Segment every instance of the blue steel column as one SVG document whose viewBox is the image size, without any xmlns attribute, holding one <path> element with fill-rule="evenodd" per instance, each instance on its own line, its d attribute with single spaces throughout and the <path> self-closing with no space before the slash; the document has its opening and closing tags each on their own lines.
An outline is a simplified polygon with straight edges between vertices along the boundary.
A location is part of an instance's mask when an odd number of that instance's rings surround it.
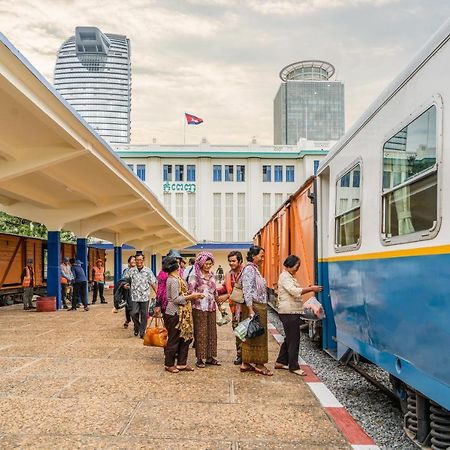
<svg viewBox="0 0 450 450">
<path fill-rule="evenodd" d="M 122 247 L 120 246 L 115 246 L 114 249 L 114 283 L 116 287 L 118 284 L 118 282 L 121 278 L 122 274 Z"/>
<path fill-rule="evenodd" d="M 154 274 L 157 275 L 157 259 L 156 254 L 152 254 L 151 257 L 151 269 Z"/>
<path fill-rule="evenodd" d="M 61 256 L 60 231 L 48 231 L 48 245 L 47 249 L 48 253 L 47 263 L 48 261 L 47 274 L 47 296 L 56 297 L 56 308 L 61 309 L 61 270 L 60 266 L 61 262 Z"/>
<path fill-rule="evenodd" d="M 88 265 L 88 253 L 87 238 L 77 238 L 77 244 L 76 255 L 77 255 L 76 259 L 80 260 L 82 264 L 82 267 L 85 272 L 87 280 L 89 280 Z M 88 281 L 86 284 L 86 299 L 89 299 L 88 294 Z"/>
</svg>

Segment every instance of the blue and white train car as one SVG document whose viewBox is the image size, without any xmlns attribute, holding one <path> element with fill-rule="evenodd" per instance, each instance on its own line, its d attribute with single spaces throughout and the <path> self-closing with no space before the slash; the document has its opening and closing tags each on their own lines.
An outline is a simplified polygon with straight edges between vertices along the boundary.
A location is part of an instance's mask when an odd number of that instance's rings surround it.
<svg viewBox="0 0 450 450">
<path fill-rule="evenodd" d="M 330 152 L 318 169 L 318 229 L 319 283 L 326 287 L 321 298 L 327 314 L 323 329 L 323 346 L 342 360 L 352 353 L 360 355 L 389 372 L 397 390 L 409 402 L 404 424 L 408 434 L 423 445 L 432 445 L 437 449 L 450 447 L 450 315 L 450 20 L 435 34 L 407 67 L 387 88 Z"/>
</svg>

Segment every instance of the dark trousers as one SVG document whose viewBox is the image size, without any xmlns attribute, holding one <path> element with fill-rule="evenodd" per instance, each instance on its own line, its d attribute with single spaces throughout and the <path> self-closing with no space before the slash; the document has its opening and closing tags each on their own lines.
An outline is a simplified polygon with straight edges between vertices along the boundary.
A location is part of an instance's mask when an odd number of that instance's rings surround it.
<svg viewBox="0 0 450 450">
<path fill-rule="evenodd" d="M 299 314 L 280 314 L 279 317 L 283 325 L 285 333 L 285 339 L 280 349 L 279 355 L 276 362 L 280 364 L 287 365 L 289 366 L 289 370 L 296 370 L 300 369 L 298 361 L 299 357 L 300 333 L 300 329 L 301 319 Z"/>
<path fill-rule="evenodd" d="M 187 341 L 180 337 L 180 330 L 176 328 L 180 317 L 177 314 L 171 315 L 164 314 L 164 324 L 168 332 L 168 341 L 166 347 L 164 348 L 165 360 L 165 367 L 173 367 L 176 363 L 180 366 L 185 366 L 187 363 L 189 347 L 192 339 Z"/>
<path fill-rule="evenodd" d="M 93 302 L 94 304 L 97 300 L 97 297 L 99 294 L 101 302 L 105 302 L 104 293 L 104 283 L 94 282 L 93 287 Z"/>
<path fill-rule="evenodd" d="M 76 308 L 76 307 L 79 301 L 80 302 L 86 307 L 88 305 L 86 293 L 86 287 L 87 281 L 82 281 L 84 282 L 75 282 L 73 286 L 72 303 L 72 308 Z"/>
<path fill-rule="evenodd" d="M 147 325 L 148 316 L 149 301 L 143 302 L 138 302 L 132 301 L 132 308 L 131 315 L 134 325 L 134 331 L 139 333 L 140 336 L 144 336 Z"/>
<path fill-rule="evenodd" d="M 66 302 L 67 290 L 68 284 L 65 284 L 61 283 L 61 300 L 63 305 L 64 305 L 68 304 Z"/>
</svg>

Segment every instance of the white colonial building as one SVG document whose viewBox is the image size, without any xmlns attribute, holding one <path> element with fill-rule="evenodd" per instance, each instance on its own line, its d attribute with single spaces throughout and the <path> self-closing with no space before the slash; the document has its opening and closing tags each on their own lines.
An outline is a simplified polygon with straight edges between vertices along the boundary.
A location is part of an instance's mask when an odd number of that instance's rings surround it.
<svg viewBox="0 0 450 450">
<path fill-rule="evenodd" d="M 331 143 L 317 142 L 302 142 L 300 146 L 272 146 L 258 145 L 255 140 L 248 145 L 211 145 L 205 139 L 198 145 L 122 145 L 115 150 L 129 166 L 150 188 L 158 196 L 169 211 L 182 225 L 196 237 L 199 243 L 215 243 L 228 244 L 249 242 L 257 231 L 290 194 L 294 193 L 307 177 L 313 174 L 319 162 L 327 153 Z"/>
</svg>

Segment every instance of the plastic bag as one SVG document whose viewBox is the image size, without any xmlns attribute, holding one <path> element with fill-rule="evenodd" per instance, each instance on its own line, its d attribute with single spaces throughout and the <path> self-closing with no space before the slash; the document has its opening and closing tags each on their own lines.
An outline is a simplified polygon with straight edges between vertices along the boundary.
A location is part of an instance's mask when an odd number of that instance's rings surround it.
<svg viewBox="0 0 450 450">
<path fill-rule="evenodd" d="M 154 299 L 152 298 L 149 302 L 148 317 L 153 317 L 155 313 L 154 310 L 156 306 L 156 299 Z"/>
<path fill-rule="evenodd" d="M 152 327 L 153 319 L 151 321 L 145 333 L 144 337 L 143 346 L 165 347 L 167 345 L 168 337 L 168 332 L 163 323 L 162 319 L 155 318 L 155 327 Z"/>
<path fill-rule="evenodd" d="M 251 319 L 252 318 L 248 318 L 241 322 L 235 327 L 234 332 L 235 336 L 241 340 L 243 343 L 246 339 L 248 326 L 249 326 Z"/>
<path fill-rule="evenodd" d="M 217 306 L 216 311 L 216 323 L 218 326 L 222 326 L 228 324 L 231 320 L 229 316 L 226 311 L 222 310 L 221 309 L 219 306 Z"/>
<path fill-rule="evenodd" d="M 312 297 L 304 303 L 304 310 L 300 317 L 310 320 L 322 320 L 325 316 L 323 308 L 320 302 L 314 297 Z"/>
<path fill-rule="evenodd" d="M 260 321 L 259 316 L 260 315 L 256 314 L 251 318 L 247 331 L 247 335 L 246 336 L 248 339 L 252 339 L 260 336 L 264 334 L 265 330 Z"/>
</svg>

